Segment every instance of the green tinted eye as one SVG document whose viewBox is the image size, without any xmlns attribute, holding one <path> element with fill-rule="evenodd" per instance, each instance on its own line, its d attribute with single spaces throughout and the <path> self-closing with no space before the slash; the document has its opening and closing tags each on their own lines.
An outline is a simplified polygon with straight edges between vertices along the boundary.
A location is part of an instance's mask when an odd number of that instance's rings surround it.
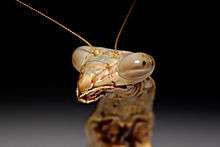
<svg viewBox="0 0 220 147">
<path fill-rule="evenodd" d="M 129 80 L 133 80 L 138 79 L 145 78 L 151 74 L 153 72 L 155 64 L 154 60 L 150 55 L 143 53 L 132 53 L 122 59 L 119 64 L 118 71 L 119 75 L 124 78 Z"/>
</svg>

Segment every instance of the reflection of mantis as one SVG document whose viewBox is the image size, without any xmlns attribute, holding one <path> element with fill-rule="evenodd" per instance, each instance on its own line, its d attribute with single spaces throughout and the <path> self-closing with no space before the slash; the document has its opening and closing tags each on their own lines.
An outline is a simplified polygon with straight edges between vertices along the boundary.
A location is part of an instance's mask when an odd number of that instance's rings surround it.
<svg viewBox="0 0 220 147">
<path fill-rule="evenodd" d="M 87 44 L 89 46 L 84 46 L 77 48 L 73 54 L 73 58 L 72 59 L 74 67 L 80 72 L 80 78 L 77 85 L 77 96 L 79 101 L 85 103 L 90 103 L 100 99 L 96 110 L 89 119 L 86 126 L 86 130 L 90 143 L 90 147 L 151 147 L 151 143 L 150 140 L 153 116 L 152 109 L 152 105 L 155 92 L 155 85 L 153 80 L 150 76 L 154 69 L 155 63 L 153 58 L 149 55 L 145 53 L 135 53 L 127 51 L 122 51 L 116 50 L 120 34 L 135 3 L 135 0 L 134 1 L 125 19 L 116 39 L 115 49 L 110 49 L 99 47 L 95 47 L 79 35 L 58 22 L 26 4 L 18 0 L 16 1 L 50 20 L 76 36 Z"/>
</svg>

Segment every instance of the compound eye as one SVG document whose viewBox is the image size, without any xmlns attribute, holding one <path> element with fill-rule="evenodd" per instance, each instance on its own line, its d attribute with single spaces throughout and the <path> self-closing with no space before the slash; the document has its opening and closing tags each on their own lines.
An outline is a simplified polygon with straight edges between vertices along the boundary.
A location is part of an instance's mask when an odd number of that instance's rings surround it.
<svg viewBox="0 0 220 147">
<path fill-rule="evenodd" d="M 74 67 L 75 67 L 77 71 L 80 71 L 81 68 L 90 55 L 92 55 L 91 50 L 89 46 L 80 46 L 82 47 L 78 47 L 74 52 L 72 56 L 72 63 Z"/>
<path fill-rule="evenodd" d="M 118 71 L 119 75 L 124 78 L 130 80 L 137 80 L 144 79 L 149 76 L 150 76 L 153 71 L 155 66 L 155 62 L 152 56 L 149 55 L 144 53 L 133 53 L 126 56 L 121 60 L 119 64 Z"/>
</svg>

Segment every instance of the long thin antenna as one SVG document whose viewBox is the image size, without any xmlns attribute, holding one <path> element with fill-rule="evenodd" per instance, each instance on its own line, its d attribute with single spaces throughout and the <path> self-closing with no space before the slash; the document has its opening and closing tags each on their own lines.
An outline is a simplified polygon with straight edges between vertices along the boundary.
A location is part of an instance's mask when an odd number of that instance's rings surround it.
<svg viewBox="0 0 220 147">
<path fill-rule="evenodd" d="M 126 16 L 120 29 L 117 35 L 115 42 L 114 49 L 117 50 L 117 46 L 118 44 L 119 38 L 124 27 L 128 19 L 128 17 L 129 17 L 132 10 L 136 2 L 136 0 L 134 0 Z"/>
<path fill-rule="evenodd" d="M 92 51 L 93 54 L 96 55 L 98 54 L 98 50 L 94 47 L 86 40 L 78 34 L 68 28 L 62 24 L 55 20 L 43 13 L 35 9 L 27 4 L 26 4 L 23 2 L 19 0 L 16 0 L 16 2 L 17 2 L 33 11 L 42 16 L 46 18 L 59 26 L 65 30 L 69 32 L 77 37 L 83 41 L 88 45 L 91 47 Z"/>
</svg>

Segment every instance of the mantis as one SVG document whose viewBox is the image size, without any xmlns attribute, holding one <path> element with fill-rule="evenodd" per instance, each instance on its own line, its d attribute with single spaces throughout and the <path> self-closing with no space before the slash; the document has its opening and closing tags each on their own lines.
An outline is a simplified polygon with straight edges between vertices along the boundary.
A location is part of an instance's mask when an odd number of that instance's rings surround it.
<svg viewBox="0 0 220 147">
<path fill-rule="evenodd" d="M 82 46 L 75 49 L 72 55 L 72 63 L 74 67 L 80 74 L 76 89 L 77 101 L 88 104 L 93 102 L 98 101 L 97 108 L 87 121 L 85 129 L 89 142 L 89 147 L 151 147 L 151 135 L 153 124 L 153 113 L 152 109 L 156 86 L 154 80 L 150 77 L 155 67 L 155 61 L 151 55 L 144 53 L 135 53 L 123 50 L 117 50 L 117 47 L 120 35 L 137 0 L 134 0 L 125 18 L 116 38 L 114 49 L 94 46 L 81 36 L 50 17 L 19 0 L 15 0 L 20 4 L 30 9 L 36 13 L 46 18 L 72 34 L 88 45 L 86 46 Z"/>
</svg>

